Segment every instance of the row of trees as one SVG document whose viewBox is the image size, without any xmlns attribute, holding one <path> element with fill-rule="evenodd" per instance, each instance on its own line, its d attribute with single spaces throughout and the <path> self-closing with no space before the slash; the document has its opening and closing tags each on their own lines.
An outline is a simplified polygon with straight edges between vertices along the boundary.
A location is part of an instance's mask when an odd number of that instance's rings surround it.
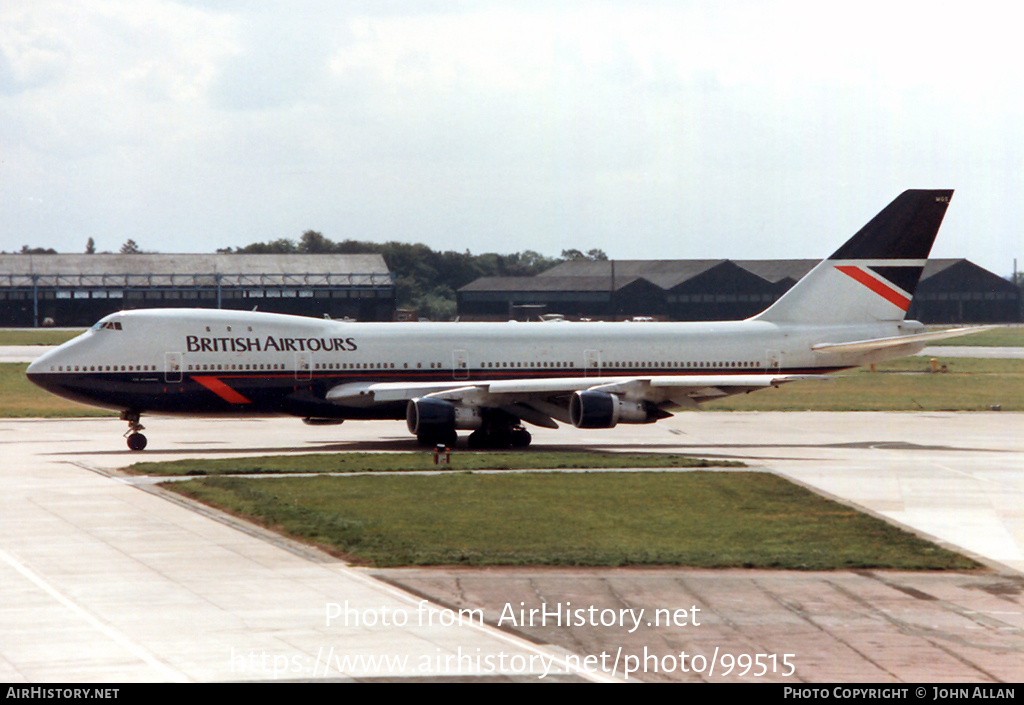
<svg viewBox="0 0 1024 705">
<path fill-rule="evenodd" d="M 416 311 L 418 315 L 437 320 L 452 319 L 456 314 L 456 290 L 482 276 L 532 276 L 566 260 L 608 260 L 606 254 L 597 248 L 584 252 L 574 249 L 563 250 L 560 258 L 550 258 L 531 250 L 510 254 L 487 253 L 475 256 L 469 252 L 436 251 L 423 244 L 413 244 L 398 242 L 377 243 L 347 239 L 336 243 L 317 231 L 307 230 L 298 240 L 280 239 L 233 248 L 217 249 L 220 254 L 381 254 L 395 279 L 397 307 Z M 144 252 L 133 239 L 128 239 L 120 249 L 120 254 L 139 254 Z M 31 248 L 26 245 L 21 249 L 21 254 L 57 254 L 53 249 Z M 85 250 L 85 254 L 96 254 L 95 241 L 89 237 Z"/>
<path fill-rule="evenodd" d="M 510 254 L 487 253 L 475 256 L 469 252 L 436 251 L 423 244 L 395 242 L 378 243 L 353 240 L 333 241 L 316 231 L 308 230 L 297 241 L 282 239 L 235 248 L 218 249 L 218 253 L 249 254 L 381 254 L 395 279 L 397 304 L 399 308 L 415 310 L 418 315 L 437 320 L 452 319 L 456 314 L 456 290 L 483 276 L 532 276 L 568 259 L 608 259 L 602 251 L 594 250 L 584 253 L 577 250 L 564 250 L 561 258 L 550 258 L 531 250 Z"/>
<path fill-rule="evenodd" d="M 34 248 L 24 245 L 18 254 L 41 255 L 59 254 L 54 248 L 44 248 L 38 247 Z M 120 249 L 120 254 L 138 254 L 143 252 L 138 245 L 133 239 L 128 239 Z M 94 239 L 90 237 L 86 245 L 85 254 L 96 254 L 96 248 Z M 111 254 L 107 252 L 103 254 Z"/>
</svg>

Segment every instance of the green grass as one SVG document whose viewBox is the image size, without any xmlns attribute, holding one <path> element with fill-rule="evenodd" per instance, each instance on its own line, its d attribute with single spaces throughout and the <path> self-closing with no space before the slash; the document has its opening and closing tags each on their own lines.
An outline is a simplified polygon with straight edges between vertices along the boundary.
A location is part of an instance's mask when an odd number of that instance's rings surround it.
<svg viewBox="0 0 1024 705">
<path fill-rule="evenodd" d="M 1018 325 L 1009 325 L 989 331 L 955 338 L 929 342 L 928 346 L 972 346 L 995 347 L 1024 347 L 1024 326 Z M 945 327 L 930 327 L 929 330 L 941 330 Z"/>
<path fill-rule="evenodd" d="M 59 345 L 81 334 L 86 329 L 63 329 L 59 330 L 34 328 L 26 329 L 0 329 L 0 345 Z"/>
<path fill-rule="evenodd" d="M 933 411 L 939 410 L 976 411 L 988 410 L 993 405 L 1000 405 L 1003 411 L 1024 411 L 1024 360 L 955 358 L 937 358 L 939 365 L 946 365 L 948 374 L 925 374 L 930 361 L 923 357 L 908 357 L 878 365 L 875 374 L 868 368 L 860 368 L 833 375 L 830 381 L 809 381 L 792 383 L 750 394 L 731 397 L 705 404 L 706 410 L 775 411 L 806 410 L 831 411 Z"/>
<path fill-rule="evenodd" d="M 393 472 L 435 470 L 624 468 L 663 468 L 744 467 L 743 463 L 732 461 L 713 461 L 677 454 L 581 452 L 472 452 L 459 450 L 451 454 L 449 465 L 435 466 L 431 452 L 399 453 L 344 453 L 221 459 L 196 459 L 168 462 L 134 464 L 126 470 L 132 473 L 168 476 L 299 473 Z"/>
<path fill-rule="evenodd" d="M 685 473 L 517 473 L 490 475 L 459 473 L 436 476 L 386 475 L 381 476 L 252 479 L 217 477 L 164 484 L 166 488 L 209 503 L 296 537 L 321 544 L 353 560 L 380 566 L 417 565 L 671 565 L 822 570 L 858 568 L 931 569 L 970 569 L 979 567 L 972 561 L 768 473 L 694 471 Z"/>
<path fill-rule="evenodd" d="M 83 405 L 52 395 L 31 383 L 25 375 L 27 364 L 17 363 L 0 363 L 0 417 L 9 418 L 34 417 L 82 417 L 115 415 L 111 412 Z"/>
</svg>

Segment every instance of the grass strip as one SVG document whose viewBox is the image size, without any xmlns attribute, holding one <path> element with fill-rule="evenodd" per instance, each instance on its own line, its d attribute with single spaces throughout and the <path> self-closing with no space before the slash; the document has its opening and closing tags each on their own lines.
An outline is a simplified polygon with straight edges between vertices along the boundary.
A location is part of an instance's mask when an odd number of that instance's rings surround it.
<svg viewBox="0 0 1024 705">
<path fill-rule="evenodd" d="M 1007 359 L 936 358 L 939 366 L 946 365 L 947 373 L 926 373 L 930 359 L 923 357 L 908 357 L 878 365 L 875 373 L 866 367 L 835 374 L 826 382 L 816 381 L 796 382 L 753 394 L 733 396 L 704 404 L 705 410 L 780 411 L 986 411 L 998 404 L 1003 411 L 1024 411 L 1024 360 Z"/>
<path fill-rule="evenodd" d="M 714 568 L 734 567 L 815 570 L 866 568 L 911 570 L 974 569 L 977 563 L 769 473 L 695 471 L 688 473 L 525 473 L 490 475 L 459 473 L 435 476 L 387 475 L 380 476 L 254 479 L 215 477 L 163 484 L 166 488 L 223 508 L 292 536 L 320 544 L 349 559 L 378 566 L 425 565 L 567 565 L 588 566 L 679 565 Z"/>
<path fill-rule="evenodd" d="M 59 345 L 83 333 L 87 329 L 45 329 L 29 328 L 27 329 L 0 329 L 0 345 L 8 346 L 15 345 Z"/>
<path fill-rule="evenodd" d="M 112 412 L 76 403 L 51 394 L 31 383 L 25 375 L 27 364 L 19 363 L 0 363 L 0 417 L 11 418 L 38 417 L 42 418 L 91 417 L 116 415 Z"/>
<path fill-rule="evenodd" d="M 1024 347 L 1024 326 L 1016 325 L 1008 326 L 970 335 L 929 342 L 927 346 L 964 346 L 973 347 L 977 346 L 986 347 Z M 930 330 L 943 330 L 940 326 Z"/>
<path fill-rule="evenodd" d="M 587 469 L 592 468 L 676 468 L 745 467 L 744 463 L 735 461 L 709 460 L 676 454 L 580 452 L 535 452 L 526 450 L 513 452 L 472 452 L 456 451 L 451 454 L 449 465 L 434 465 L 431 451 L 408 453 L 341 453 L 218 459 L 195 459 L 167 462 L 135 464 L 126 469 L 131 473 L 168 476 L 303 473 L 393 472 L 435 470 Z"/>
</svg>

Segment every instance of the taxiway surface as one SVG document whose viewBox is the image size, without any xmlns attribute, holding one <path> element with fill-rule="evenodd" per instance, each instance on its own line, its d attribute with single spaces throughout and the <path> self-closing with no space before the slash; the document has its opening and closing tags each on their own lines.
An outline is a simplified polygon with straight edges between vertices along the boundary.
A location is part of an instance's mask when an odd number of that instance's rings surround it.
<svg viewBox="0 0 1024 705">
<path fill-rule="evenodd" d="M 741 669 L 707 671 L 715 654 L 774 656 L 773 671 L 757 676 L 749 670 L 741 679 L 793 682 L 942 680 L 1017 681 L 1024 652 L 1024 415 L 1009 413 L 683 413 L 654 425 L 595 431 L 537 429 L 534 446 L 673 451 L 743 460 L 755 467 L 781 474 L 982 558 L 992 571 L 933 574 L 877 572 L 797 573 L 671 569 L 449 569 L 361 570 L 228 517 L 198 511 L 139 487 L 114 471 L 141 458 L 123 446 L 123 423 L 113 419 L 0 421 L 3 451 L 0 523 L 0 679 L 7 681 L 109 681 L 434 677 L 537 678 L 566 653 L 605 659 L 621 679 L 629 656 L 657 655 L 662 670 L 632 673 L 641 680 L 734 680 Z M 417 448 L 400 422 L 369 422 L 310 428 L 293 419 L 195 420 L 147 417 L 150 445 L 145 460 L 353 450 L 407 451 Z M 480 608 L 494 625 L 506 604 L 529 606 L 564 604 L 606 610 L 698 609 L 703 622 L 665 628 L 592 625 L 571 628 L 517 624 L 509 631 L 441 624 L 442 610 Z M 326 620 L 328 609 L 347 602 L 362 621 L 358 625 Z M 381 625 L 383 615 L 405 614 L 406 625 Z M 437 621 L 420 626 L 423 605 L 436 611 Z M 785 653 L 795 669 L 783 674 Z M 683 672 L 680 654 L 691 658 Z"/>
</svg>

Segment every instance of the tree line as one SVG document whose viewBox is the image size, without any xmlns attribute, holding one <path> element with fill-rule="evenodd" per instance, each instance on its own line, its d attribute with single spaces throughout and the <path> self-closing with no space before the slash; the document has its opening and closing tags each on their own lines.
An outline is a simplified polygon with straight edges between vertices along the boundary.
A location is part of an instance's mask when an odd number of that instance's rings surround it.
<svg viewBox="0 0 1024 705">
<path fill-rule="evenodd" d="M 482 276 L 533 276 L 566 260 L 607 260 L 605 253 L 597 248 L 584 252 L 574 249 L 563 250 L 559 258 L 550 258 L 532 250 L 509 254 L 487 253 L 473 256 L 470 252 L 436 251 L 423 244 L 395 242 L 378 243 L 348 239 L 338 242 L 333 241 L 316 231 L 308 230 L 297 241 L 285 238 L 238 247 L 219 248 L 216 253 L 225 254 L 378 254 L 382 256 L 395 281 L 397 308 L 414 310 L 418 315 L 436 320 L 450 320 L 456 316 L 456 291 Z M 145 253 L 133 239 L 128 239 L 118 251 L 122 254 L 141 254 Z M 58 254 L 50 248 L 32 248 L 25 244 L 20 254 Z M 96 254 L 95 241 L 89 237 L 84 254 Z"/>
<path fill-rule="evenodd" d="M 561 258 L 550 258 L 532 250 L 509 254 L 487 253 L 473 256 L 470 252 L 436 251 L 421 243 L 388 242 L 380 243 L 347 239 L 339 242 L 332 241 L 319 232 L 308 229 L 298 241 L 282 239 L 239 247 L 218 249 L 217 253 L 240 254 L 380 254 L 395 280 L 397 308 L 415 310 L 418 315 L 437 320 L 450 320 L 456 316 L 456 291 L 482 276 L 533 276 L 566 260 L 589 259 L 608 259 L 603 250 L 593 249 L 585 253 L 578 250 L 563 250 Z"/>
</svg>

